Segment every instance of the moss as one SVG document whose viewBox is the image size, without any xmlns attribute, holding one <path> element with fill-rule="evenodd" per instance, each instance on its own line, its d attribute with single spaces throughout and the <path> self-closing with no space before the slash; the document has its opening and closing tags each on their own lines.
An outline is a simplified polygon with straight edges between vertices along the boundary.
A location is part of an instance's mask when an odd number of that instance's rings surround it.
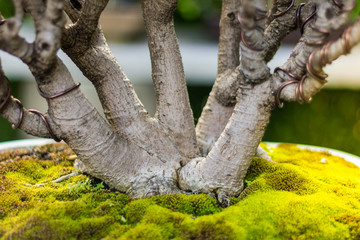
<svg viewBox="0 0 360 240">
<path fill-rule="evenodd" d="M 329 216 L 344 211 L 351 211 L 351 207 L 345 204 L 341 203 L 341 199 L 334 195 L 323 193 L 308 195 L 298 195 L 294 193 L 273 191 L 267 192 L 258 192 L 250 196 L 236 205 L 236 208 L 229 208 L 217 215 L 217 217 L 224 218 L 233 223 L 237 229 L 242 229 L 247 233 L 243 235 L 244 239 L 341 239 L 349 235 L 347 226 L 338 223 Z"/>
<path fill-rule="evenodd" d="M 272 172 L 276 169 L 276 165 L 275 164 L 258 157 L 254 157 L 252 162 L 251 163 L 246 176 L 245 180 L 250 182 L 256 179 L 257 178 L 263 173 L 268 172 L 266 173 Z"/>
<path fill-rule="evenodd" d="M 178 237 L 182 235 L 183 231 L 181 227 L 185 219 L 191 219 L 188 215 L 172 211 L 172 210 L 161 207 L 156 205 L 153 205 L 148 208 L 147 213 L 144 217 L 142 221 L 143 224 L 153 224 L 159 227 L 162 237 L 162 239 L 172 239 Z"/>
<path fill-rule="evenodd" d="M 208 195 L 204 194 L 187 195 L 179 194 L 171 194 L 169 195 L 155 196 L 152 198 L 155 203 L 163 207 L 167 208 L 184 213 L 190 214 L 196 216 L 200 216 L 204 215 L 213 214 L 221 211 L 221 207 L 217 204 L 216 200 Z"/>
<path fill-rule="evenodd" d="M 168 239 L 162 234 L 161 227 L 157 225 L 153 224 L 142 224 L 133 228 L 123 235 L 120 239 L 133 240 L 142 239 L 146 240 L 163 239 Z"/>
<path fill-rule="evenodd" d="M 15 224 L 11 226 L 11 230 L 4 235 L 4 239 L 45 239 L 43 240 L 52 239 L 99 239 L 106 236 L 113 220 L 109 217 L 91 218 L 86 218 L 76 219 L 76 220 L 62 216 L 59 218 L 55 218 L 51 215 L 46 215 L 38 213 L 34 213 L 25 219 L 21 219 L 21 224 Z"/>
<path fill-rule="evenodd" d="M 247 186 L 239 198 L 231 198 L 231 207 L 222 210 L 213 198 L 205 194 L 191 195 L 172 194 L 141 199 L 133 199 L 126 195 L 108 190 L 100 183 L 84 175 L 75 176 L 61 183 L 48 183 L 52 180 L 73 171 L 72 167 L 74 155 L 63 143 L 30 149 L 18 150 L 14 152 L 0 152 L 0 239 L 360 239 L 360 169 L 338 157 L 331 156 L 327 153 L 317 153 L 301 150 L 292 145 L 282 145 L 275 149 L 265 146 L 276 163 L 271 163 L 259 158 L 253 159 L 246 178 Z M 23 184 L 38 184 L 45 183 L 44 187 L 28 187 Z"/>
<path fill-rule="evenodd" d="M 248 196 L 248 195 L 258 191 L 283 191 L 294 192 L 301 195 L 306 194 L 310 194 L 315 193 L 320 186 L 319 185 L 316 180 L 311 177 L 306 175 L 297 169 L 292 166 L 287 166 L 275 164 L 262 159 L 254 159 L 254 163 L 252 163 L 249 169 L 249 173 L 245 179 L 251 179 L 254 181 L 248 182 L 247 187 L 241 194 L 239 198 L 243 199 Z"/>
<path fill-rule="evenodd" d="M 197 239 L 201 240 L 214 239 L 244 239 L 245 235 L 245 230 L 237 228 L 232 222 L 228 221 L 225 217 L 218 215 L 212 216 L 206 216 L 199 218 L 194 221 L 188 220 L 183 223 L 181 227 L 182 233 L 180 236 L 181 239 Z"/>
<path fill-rule="evenodd" d="M 126 215 L 126 218 L 127 222 L 132 224 L 140 222 L 141 218 L 142 219 L 146 212 L 149 206 L 151 206 L 153 203 L 151 199 L 140 199 L 131 202 L 126 206 L 124 210 Z"/>
<path fill-rule="evenodd" d="M 349 227 L 350 235 L 349 239 L 360 239 L 360 216 L 359 212 L 355 212 L 350 214 L 349 213 L 343 214 L 345 213 L 339 213 L 341 214 L 337 215 L 334 217 L 335 221 L 339 222 L 340 223 L 345 224 Z"/>
</svg>

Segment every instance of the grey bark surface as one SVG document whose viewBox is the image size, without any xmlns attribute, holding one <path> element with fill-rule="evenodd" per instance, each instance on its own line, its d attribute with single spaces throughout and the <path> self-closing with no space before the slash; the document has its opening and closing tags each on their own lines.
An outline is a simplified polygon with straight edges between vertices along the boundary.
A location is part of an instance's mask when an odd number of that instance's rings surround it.
<svg viewBox="0 0 360 240">
<path fill-rule="evenodd" d="M 147 34 L 152 66 L 152 76 L 155 90 L 157 107 L 156 116 L 160 123 L 169 128 L 179 149 L 183 155 L 193 159 L 198 153 L 198 148 L 196 143 L 195 128 L 193 117 L 186 86 L 186 81 L 178 42 L 175 31 L 173 17 L 173 13 L 176 7 L 177 1 L 142 0 L 143 12 Z"/>
<path fill-rule="evenodd" d="M 100 16 L 108 1 L 82 0 L 13 0 L 16 15 L 7 19 L 0 17 L 0 49 L 22 60 L 28 66 L 34 77 L 41 94 L 48 102 L 48 111 L 44 114 L 23 108 L 20 101 L 11 96 L 10 83 L 0 67 L 0 114 L 16 127 L 35 136 L 60 139 L 66 142 L 78 156 L 77 166 L 80 170 L 100 179 L 113 188 L 136 197 L 158 194 L 191 192 L 215 194 L 221 205 L 229 205 L 229 197 L 239 195 L 243 188 L 243 180 L 254 155 L 268 157 L 259 146 L 273 109 L 285 101 L 307 102 L 326 82 L 323 67 L 342 55 L 349 53 L 352 47 L 360 42 L 360 19 L 348 28 L 338 40 L 329 43 L 328 33 L 345 25 L 354 1 L 348 1 L 341 6 L 335 0 L 308 0 L 297 6 L 293 0 L 274 0 L 271 7 L 266 7 L 266 0 L 223 0 L 221 16 L 217 74 L 215 83 L 195 129 L 186 86 L 186 80 L 173 19 L 174 12 L 177 4 L 176 0 L 143 0 L 142 5 L 152 66 L 152 76 L 157 102 L 157 111 L 154 117 L 150 116 L 138 98 L 130 81 L 111 52 L 98 22 Z M 104 119 L 85 97 L 57 53 L 60 46 L 95 87 L 105 114 Z M 283 38 L 297 27 L 303 29 L 303 34 L 285 64 L 271 74 L 266 64 L 275 54 Z M 37 37 L 29 44 L 18 34 L 22 25 L 24 12 L 29 13 L 33 19 Z M 72 22 L 65 26 L 65 13 Z"/>
</svg>

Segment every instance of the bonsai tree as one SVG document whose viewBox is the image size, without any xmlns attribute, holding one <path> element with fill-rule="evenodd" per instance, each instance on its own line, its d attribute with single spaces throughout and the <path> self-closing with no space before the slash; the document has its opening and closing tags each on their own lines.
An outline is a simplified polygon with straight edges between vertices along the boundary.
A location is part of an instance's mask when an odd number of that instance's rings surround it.
<svg viewBox="0 0 360 240">
<path fill-rule="evenodd" d="M 9 82 L 2 69 L 0 75 L 0 114 L 14 126 L 34 136 L 64 140 L 78 156 L 78 166 L 82 171 L 102 180 L 111 187 L 136 197 L 170 193 L 206 193 L 215 195 L 222 205 L 228 205 L 229 197 L 238 195 L 243 189 L 243 180 L 253 157 L 257 154 L 266 157 L 265 153 L 259 146 L 273 109 L 288 101 L 308 102 L 327 83 L 323 67 L 342 55 L 347 54 L 360 40 L 360 20 L 348 26 L 351 12 L 355 5 L 356 1 L 324 0 L 308 0 L 297 6 L 294 0 L 274 0 L 268 11 L 267 0 L 223 0 L 221 13 L 217 77 L 196 128 L 194 122 L 187 91 L 184 71 L 173 21 L 177 0 L 142 0 L 142 6 L 152 66 L 152 77 L 155 89 L 157 110 L 154 117 L 149 115 L 135 93 L 131 83 L 111 52 L 99 24 L 99 17 L 109 0 L 13 0 L 15 15 L 7 19 L 1 17 L 0 28 L 0 48 L 22 60 L 30 69 L 37 83 L 39 94 L 48 101 L 48 113 L 42 114 L 36 110 L 24 109 L 20 101 L 12 97 Z M 59 47 L 65 52 L 95 87 L 107 119 L 102 117 L 82 93 L 79 87 L 57 54 Z M 283 38 L 299 27 L 302 34 L 287 61 L 271 73 L 266 63 L 274 56 Z M 36 31 L 36 39 L 31 43 L 26 42 L 19 34 L 25 12 L 32 17 Z M 342 35 L 333 41 L 328 41 L 331 33 L 347 25 Z M 66 16 L 72 21 L 67 25 Z"/>
</svg>

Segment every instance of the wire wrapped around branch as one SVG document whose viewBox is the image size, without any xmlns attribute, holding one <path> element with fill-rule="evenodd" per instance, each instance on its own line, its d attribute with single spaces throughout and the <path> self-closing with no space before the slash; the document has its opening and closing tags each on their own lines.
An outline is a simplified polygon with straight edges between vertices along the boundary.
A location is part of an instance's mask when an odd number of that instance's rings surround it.
<svg viewBox="0 0 360 240">
<path fill-rule="evenodd" d="M 287 13 L 295 4 L 296 0 L 292 0 L 291 4 L 284 10 L 281 12 L 273 14 L 274 17 L 279 17 Z"/>
<path fill-rule="evenodd" d="M 57 138 L 52 129 L 48 121 L 44 115 L 37 110 L 33 109 L 29 109 L 28 111 L 35 114 L 39 116 L 45 125 L 49 132 L 49 133 L 53 139 L 57 142 L 59 142 L 62 140 L 58 138 Z"/>
<path fill-rule="evenodd" d="M 284 88 L 290 85 L 295 84 L 296 84 L 295 93 L 296 101 L 301 104 L 304 102 L 309 102 L 313 99 L 311 97 L 309 98 L 306 97 L 304 93 L 304 82 L 307 77 L 305 74 L 300 80 L 296 78 L 294 77 L 296 76 L 289 76 L 294 79 L 286 82 L 281 85 L 276 93 L 275 97 L 276 103 L 279 108 L 282 108 L 284 104 L 283 103 L 280 99 L 281 92 L 282 92 Z M 282 69 L 286 74 L 287 72 Z"/>
<path fill-rule="evenodd" d="M 51 95 L 48 95 L 42 92 L 40 88 L 38 88 L 39 93 L 43 98 L 48 99 L 54 99 L 64 95 L 78 88 L 79 86 L 80 88 L 81 83 L 78 83 L 76 84 L 72 87 L 55 94 Z"/>
<path fill-rule="evenodd" d="M 241 27 L 241 42 L 248 48 L 254 51 L 259 52 L 264 50 L 262 43 L 259 39 L 263 40 L 263 34 L 265 25 L 264 25 L 266 17 L 267 12 L 266 8 L 261 8 L 267 5 L 263 4 L 260 7 L 255 3 L 251 1 L 243 1 L 237 16 Z M 258 38 L 260 34 L 261 38 Z"/>
<path fill-rule="evenodd" d="M 14 98 L 14 101 L 18 104 L 20 111 L 19 119 L 18 119 L 17 123 L 12 125 L 13 130 L 14 129 L 18 129 L 21 125 L 23 121 L 24 113 L 24 111 L 22 103 L 18 99 Z"/>
<path fill-rule="evenodd" d="M 360 42 L 360 18 L 352 26 L 347 28 L 339 39 L 328 43 L 321 48 L 312 52 L 308 59 L 306 66 L 306 73 L 299 82 L 292 81 L 283 83 L 278 89 L 276 96 L 276 100 L 280 108 L 282 104 L 281 100 L 286 100 L 290 101 L 295 99 L 299 102 L 307 102 L 311 101 L 311 97 L 319 91 L 326 82 L 327 74 L 324 73 L 323 68 L 335 60 L 342 55 L 348 54 L 354 46 Z M 297 84 L 295 88 L 289 86 L 293 84 Z M 295 94 L 291 94 L 291 91 L 295 91 Z"/>
</svg>

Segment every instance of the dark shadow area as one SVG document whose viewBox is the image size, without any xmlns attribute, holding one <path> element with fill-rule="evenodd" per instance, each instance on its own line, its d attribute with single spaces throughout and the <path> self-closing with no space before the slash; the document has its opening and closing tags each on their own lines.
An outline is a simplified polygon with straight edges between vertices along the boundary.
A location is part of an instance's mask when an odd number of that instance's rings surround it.
<svg viewBox="0 0 360 240">
<path fill-rule="evenodd" d="M 20 130 L 14 130 L 11 125 L 7 120 L 0 116 L 0 142 L 5 141 L 15 140 L 19 138 L 19 136 Z M 11 88 L 11 92 L 14 97 L 18 96 L 19 88 L 19 82 L 10 82 Z"/>
</svg>

